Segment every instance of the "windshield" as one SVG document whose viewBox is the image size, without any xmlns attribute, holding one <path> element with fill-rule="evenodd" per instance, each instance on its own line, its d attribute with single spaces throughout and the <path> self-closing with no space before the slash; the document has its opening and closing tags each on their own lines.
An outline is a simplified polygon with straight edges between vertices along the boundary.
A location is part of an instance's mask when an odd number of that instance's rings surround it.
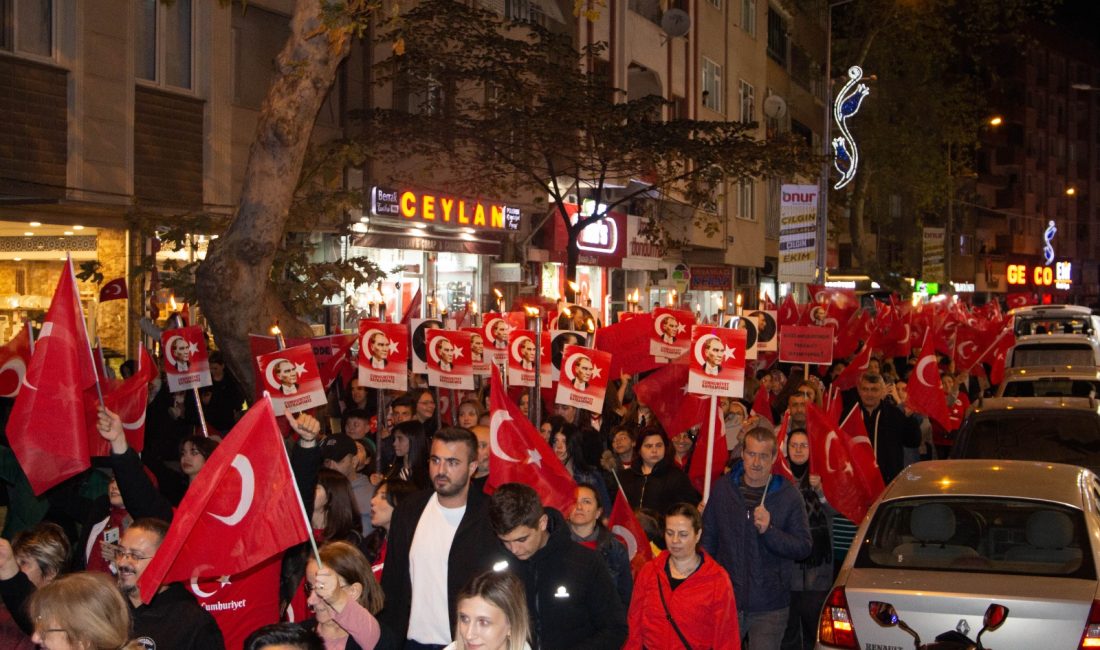
<svg viewBox="0 0 1100 650">
<path fill-rule="evenodd" d="M 856 560 L 856 567 L 999 573 L 1095 579 L 1085 520 L 1081 511 L 1057 504 L 1001 497 L 925 497 L 888 502 L 878 508 Z"/>
<path fill-rule="evenodd" d="M 1035 379 L 1020 379 L 1007 382 L 1001 396 L 1006 397 L 1085 397 L 1094 396 L 1099 392 L 1100 382 L 1095 380 L 1079 379 L 1074 379 L 1067 377 L 1044 377 Z"/>
<path fill-rule="evenodd" d="M 1086 366 L 1096 365 L 1092 348 L 1088 343 L 1062 343 L 1058 344 L 1049 344 L 1017 345 L 1012 351 L 1012 367 L 1053 366 L 1063 365 Z"/>
<path fill-rule="evenodd" d="M 1051 409 L 1026 411 L 1008 410 L 976 415 L 963 427 L 952 454 L 952 458 L 1009 459 L 1047 461 L 1094 468 L 1100 467 L 1100 422 L 1093 411 L 1072 411 Z"/>
</svg>

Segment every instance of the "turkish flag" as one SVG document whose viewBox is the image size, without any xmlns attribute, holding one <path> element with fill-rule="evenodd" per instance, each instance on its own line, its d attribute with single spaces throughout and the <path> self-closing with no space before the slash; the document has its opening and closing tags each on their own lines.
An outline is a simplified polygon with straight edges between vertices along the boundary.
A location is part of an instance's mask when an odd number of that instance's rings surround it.
<svg viewBox="0 0 1100 650">
<path fill-rule="evenodd" d="M 884 491 L 885 485 L 874 451 L 873 445 L 866 429 L 862 409 L 855 406 L 840 426 L 840 430 L 844 438 L 854 468 L 863 488 L 872 502 Z M 836 421 L 830 417 L 830 422 Z"/>
<path fill-rule="evenodd" d="M 506 483 L 515 482 L 531 486 L 537 491 L 544 506 L 554 507 L 567 517 L 575 504 L 576 483 L 557 457 L 516 405 L 507 396 L 498 373 L 494 371 L 491 375 L 490 470 L 485 492 L 491 495 L 497 487 Z"/>
<path fill-rule="evenodd" d="M 636 374 L 662 366 L 650 352 L 649 341 L 654 322 L 653 315 L 649 313 L 643 313 L 612 325 L 596 329 L 594 348 L 612 353 L 610 377 L 617 378 L 621 373 Z"/>
<path fill-rule="evenodd" d="M 611 532 L 625 544 L 630 562 L 632 573 L 635 577 L 642 566 L 653 558 L 652 550 L 648 538 L 629 505 L 623 492 L 620 488 L 617 492 L 608 522 Z"/>
<path fill-rule="evenodd" d="M 140 453 L 143 449 L 149 383 L 157 376 L 157 369 L 153 360 L 145 346 L 140 344 L 136 372 L 104 395 L 104 402 L 107 409 L 119 415 L 128 445 Z M 89 422 L 88 432 L 89 452 L 91 456 L 108 456 L 110 452 L 110 445 L 99 433 L 95 423 L 98 402 L 87 400 L 86 405 Z"/>
<path fill-rule="evenodd" d="M 0 347 L 0 397 L 17 397 L 32 356 L 33 345 L 31 339 L 29 323 L 25 323 L 23 329 L 19 332 L 7 343 Z"/>
<path fill-rule="evenodd" d="M 342 385 L 346 385 L 351 379 L 357 367 L 354 359 L 350 356 L 350 352 L 358 337 L 353 334 L 343 334 L 324 337 L 314 337 L 313 342 L 325 342 L 330 345 L 331 355 L 324 357 L 318 356 L 318 367 L 323 385 L 328 388 L 335 379 L 340 379 Z"/>
<path fill-rule="evenodd" d="M 202 607 L 211 613 L 220 628 L 227 648 L 244 648 L 244 642 L 252 632 L 262 626 L 279 622 L 279 587 L 281 563 L 281 556 L 277 555 L 239 574 L 205 579 L 192 579 L 187 586 Z M 305 620 L 308 616 L 308 612 L 298 611 L 291 620 Z M 225 607 L 232 603 L 242 603 L 241 607 Z"/>
<path fill-rule="evenodd" d="M 782 476 L 795 483 L 798 483 L 794 478 L 788 459 L 786 441 L 789 424 L 789 413 L 785 413 L 781 422 L 776 432 L 777 444 L 777 452 L 775 461 L 773 461 L 772 474 L 777 474 Z"/>
<path fill-rule="evenodd" d="M 292 474 L 284 443 L 274 416 L 271 399 L 266 397 L 252 406 L 210 457 L 184 496 L 167 535 L 139 580 L 142 601 L 148 604 L 161 584 L 241 573 L 294 545 L 309 539 L 304 507 Z"/>
<path fill-rule="evenodd" d="M 71 262 L 67 261 L 60 275 L 59 281 L 35 346 L 35 350 L 10 416 L 6 430 L 10 444 L 35 493 L 39 494 L 90 467 L 85 399 L 95 399 L 94 394 L 84 395 L 96 385 L 96 377 Z"/>
<path fill-rule="evenodd" d="M 99 299 L 100 303 L 108 301 L 128 298 L 128 292 L 125 278 L 123 277 L 111 281 L 103 285 L 100 290 Z"/>
<path fill-rule="evenodd" d="M 969 372 L 980 360 L 983 352 L 987 350 L 993 340 L 994 332 L 987 332 L 980 329 L 967 327 L 958 329 L 956 343 L 954 351 L 954 359 L 956 370 L 963 372 Z"/>
<path fill-rule="evenodd" d="M 871 358 L 872 348 L 868 340 L 863 348 L 830 384 L 840 390 L 847 390 L 857 385 L 862 374 L 867 370 Z"/>
<path fill-rule="evenodd" d="M 694 487 L 702 494 L 704 503 L 710 495 L 703 490 L 706 484 L 706 466 L 707 448 L 713 437 L 713 453 L 711 469 L 711 485 L 722 474 L 730 456 L 724 432 L 724 423 L 720 410 L 715 406 L 715 417 L 710 426 L 704 423 L 699 430 L 692 452 L 688 475 Z M 703 399 L 707 409 L 706 420 L 710 419 L 709 409 L 711 401 L 718 402 L 716 395 Z M 716 434 L 712 437 L 712 431 Z"/>
<path fill-rule="evenodd" d="M 853 314 L 851 318 L 840 330 L 834 343 L 833 358 L 838 359 L 846 358 L 855 353 L 861 341 L 866 343 L 870 340 L 874 326 L 870 312 L 862 311 Z"/>
<path fill-rule="evenodd" d="M 787 294 L 780 306 L 777 315 L 777 323 L 780 328 L 787 325 L 798 325 L 801 318 L 801 309 L 794 299 L 793 294 Z"/>
<path fill-rule="evenodd" d="M 773 425 L 775 424 L 771 406 L 772 399 L 770 392 L 765 385 L 761 385 L 754 396 L 753 405 L 752 403 L 751 411 L 756 413 Z"/>
<path fill-rule="evenodd" d="M 990 383 L 994 385 L 999 385 L 1004 378 L 1007 351 L 1015 345 L 1015 336 L 1012 330 L 1006 328 L 990 347 L 982 356 L 982 360 L 989 362 L 991 366 L 989 378 Z"/>
<path fill-rule="evenodd" d="M 946 396 L 941 382 L 933 340 L 933 336 L 929 333 L 926 337 L 915 367 L 909 376 L 907 406 L 914 411 L 924 414 L 945 427 L 949 427 L 949 413 L 946 402 Z"/>
<path fill-rule="evenodd" d="M 848 449 L 836 427 L 829 422 L 822 411 L 812 404 L 807 404 L 807 428 L 811 443 L 810 472 L 821 477 L 822 489 L 830 505 L 851 521 L 857 524 L 862 521 L 872 501 L 857 476 Z"/>
<path fill-rule="evenodd" d="M 664 367 L 660 368 L 637 383 L 633 389 L 640 402 L 648 406 L 657 420 L 668 434 L 672 436 L 705 422 L 709 414 L 709 401 L 705 396 L 687 392 L 687 387 L 690 364 L 690 353 L 686 353 Z"/>
<path fill-rule="evenodd" d="M 417 319 L 421 318 L 421 306 L 422 296 L 421 291 L 419 287 L 409 303 L 407 308 L 401 319 L 401 324 L 407 324 L 411 323 L 412 319 Z"/>
<path fill-rule="evenodd" d="M 1011 293 L 1006 295 L 1005 302 L 1008 309 L 1013 309 L 1037 304 L 1034 293 L 1017 292 L 1019 293 Z"/>
</svg>

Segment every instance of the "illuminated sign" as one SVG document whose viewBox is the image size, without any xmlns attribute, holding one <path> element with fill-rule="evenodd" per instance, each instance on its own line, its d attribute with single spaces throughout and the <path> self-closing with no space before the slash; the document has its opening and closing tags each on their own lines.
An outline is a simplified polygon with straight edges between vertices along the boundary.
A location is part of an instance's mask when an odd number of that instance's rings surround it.
<svg viewBox="0 0 1100 650">
<path fill-rule="evenodd" d="M 585 227 L 579 234 L 577 240 L 577 246 L 579 250 L 606 254 L 615 252 L 618 246 L 619 234 L 616 220 L 605 217 Z M 595 214 L 608 214 L 606 206 L 602 204 L 597 205 L 594 201 L 584 200 L 579 212 L 571 213 L 570 218 L 571 224 L 575 225 L 580 219 L 589 217 Z"/>
<path fill-rule="evenodd" d="M 1068 261 L 1059 261 L 1053 267 L 1041 265 L 1015 264 L 1007 264 L 1006 269 L 1006 281 L 1009 285 L 1018 286 L 1030 285 L 1036 287 L 1054 287 L 1061 290 L 1069 290 L 1072 283 L 1072 263 Z"/>
<path fill-rule="evenodd" d="M 519 230 L 520 209 L 497 203 L 424 192 L 374 187 L 371 192 L 371 212 L 374 216 L 395 218 L 419 224 L 433 224 L 457 227 L 466 227 L 492 231 Z"/>
</svg>

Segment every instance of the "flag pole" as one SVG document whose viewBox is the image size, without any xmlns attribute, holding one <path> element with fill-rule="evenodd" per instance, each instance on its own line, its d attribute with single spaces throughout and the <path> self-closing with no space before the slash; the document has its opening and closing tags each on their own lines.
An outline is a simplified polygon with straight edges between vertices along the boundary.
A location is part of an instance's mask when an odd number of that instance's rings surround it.
<svg viewBox="0 0 1100 650">
<path fill-rule="evenodd" d="M 312 550 L 318 567 L 323 566 L 314 534 L 297 481 L 287 450 L 278 426 L 274 421 L 274 415 L 272 415 L 272 423 L 276 425 L 271 429 L 279 440 L 279 446 L 283 452 L 283 458 L 290 473 L 292 486 L 294 490 Z M 266 400 L 271 407 L 270 394 L 265 389 L 262 399 Z"/>
<path fill-rule="evenodd" d="M 67 264 L 73 288 L 73 298 L 76 302 L 77 312 L 85 337 L 87 344 L 86 348 L 93 370 L 96 366 L 94 355 L 91 346 L 91 342 L 88 336 L 87 322 L 85 318 L 81 301 L 77 292 L 77 282 L 72 262 L 71 253 L 67 251 Z M 95 374 L 95 386 L 99 403 L 102 408 L 106 409 L 101 385 L 99 380 L 98 371 Z"/>
<path fill-rule="evenodd" d="M 716 395 L 712 395 L 710 400 L 709 419 L 708 427 L 709 429 L 708 441 L 706 452 L 706 460 L 704 482 L 703 501 L 704 506 L 709 498 L 711 486 L 714 455 L 714 441 L 717 434 L 715 425 L 715 421 L 717 416 L 717 405 L 718 399 Z"/>
</svg>

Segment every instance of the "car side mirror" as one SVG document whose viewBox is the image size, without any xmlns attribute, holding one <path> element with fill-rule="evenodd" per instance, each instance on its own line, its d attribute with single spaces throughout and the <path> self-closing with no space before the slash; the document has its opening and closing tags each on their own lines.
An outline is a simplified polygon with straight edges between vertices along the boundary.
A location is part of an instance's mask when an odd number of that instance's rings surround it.
<svg viewBox="0 0 1100 650">
<path fill-rule="evenodd" d="M 868 606 L 870 617 L 883 627 L 893 627 L 897 626 L 899 619 L 894 606 L 888 603 L 879 601 L 870 601 Z"/>
</svg>

